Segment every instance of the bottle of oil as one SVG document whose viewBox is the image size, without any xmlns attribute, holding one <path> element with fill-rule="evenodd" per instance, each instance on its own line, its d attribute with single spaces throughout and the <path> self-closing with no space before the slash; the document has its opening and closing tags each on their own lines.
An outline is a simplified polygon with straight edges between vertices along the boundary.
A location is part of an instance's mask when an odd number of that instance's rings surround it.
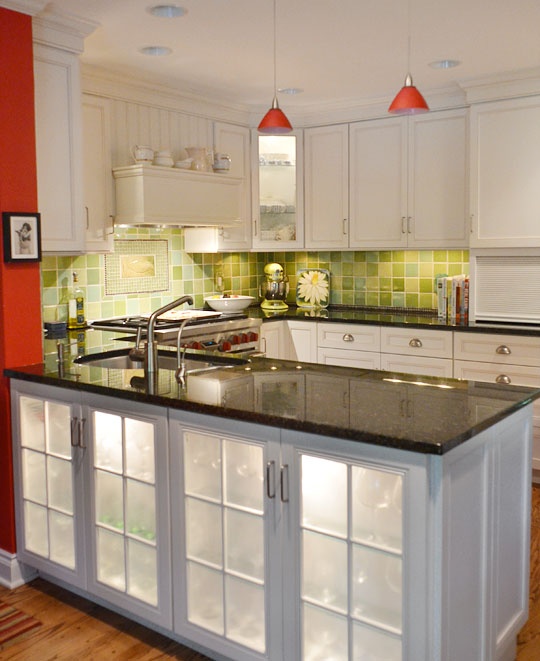
<svg viewBox="0 0 540 661">
<path fill-rule="evenodd" d="M 83 291 L 78 284 L 78 276 L 76 272 L 73 272 L 73 285 L 69 295 L 68 310 L 68 328 L 83 328 L 86 326 L 85 311 L 85 300 Z"/>
</svg>

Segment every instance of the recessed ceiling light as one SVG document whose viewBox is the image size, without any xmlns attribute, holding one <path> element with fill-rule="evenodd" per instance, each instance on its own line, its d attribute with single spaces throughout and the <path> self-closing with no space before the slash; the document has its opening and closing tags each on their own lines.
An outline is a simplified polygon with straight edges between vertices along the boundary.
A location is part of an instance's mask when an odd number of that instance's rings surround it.
<svg viewBox="0 0 540 661">
<path fill-rule="evenodd" d="M 429 66 L 435 69 L 447 69 L 457 67 L 462 63 L 460 61 L 451 59 L 444 59 L 442 60 L 436 61 L 429 63 Z"/>
<path fill-rule="evenodd" d="M 165 18 L 173 18 L 182 16 L 188 12 L 185 8 L 175 5 L 159 5 L 150 7 L 146 10 L 154 16 Z"/>
<path fill-rule="evenodd" d="M 147 46 L 140 49 L 140 52 L 145 55 L 154 56 L 163 56 L 168 55 L 172 53 L 172 49 L 167 47 L 161 46 Z"/>
<path fill-rule="evenodd" d="M 278 92 L 285 94 L 293 95 L 301 93 L 305 90 L 298 88 L 291 87 L 289 88 L 278 88 Z"/>
</svg>

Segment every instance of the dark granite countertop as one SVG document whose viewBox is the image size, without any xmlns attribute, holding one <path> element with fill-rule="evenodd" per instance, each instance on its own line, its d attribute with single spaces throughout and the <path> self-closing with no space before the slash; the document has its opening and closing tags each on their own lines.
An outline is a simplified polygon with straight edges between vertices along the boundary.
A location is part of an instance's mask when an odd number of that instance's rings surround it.
<svg viewBox="0 0 540 661">
<path fill-rule="evenodd" d="M 277 313 L 268 313 L 257 307 L 250 307 L 248 311 L 250 316 L 268 321 L 282 319 L 314 321 L 334 323 L 354 323 L 413 328 L 424 328 L 465 332 L 479 332 L 518 335 L 537 336 L 540 340 L 540 325 L 499 322 L 448 322 L 440 319 L 434 314 L 427 311 L 420 314 L 410 308 L 405 311 L 395 308 L 377 308 L 338 306 L 332 306 L 322 309 L 314 309 L 289 306 L 288 310 Z"/>
<path fill-rule="evenodd" d="M 188 374 L 184 389 L 176 382 L 173 370 L 160 369 L 155 385 L 149 388 L 145 382 L 143 370 L 110 369 L 74 363 L 68 349 L 62 366 L 57 362 L 56 340 L 45 340 L 44 363 L 4 370 L 6 376 L 28 381 L 211 415 L 383 446 L 415 452 L 442 455 L 539 397 L 540 389 L 455 380 L 260 358 L 254 358 L 245 363 L 201 373 Z M 79 351 L 95 354 L 105 351 L 128 349 L 125 335 L 102 331 L 89 330 L 79 334 Z"/>
</svg>

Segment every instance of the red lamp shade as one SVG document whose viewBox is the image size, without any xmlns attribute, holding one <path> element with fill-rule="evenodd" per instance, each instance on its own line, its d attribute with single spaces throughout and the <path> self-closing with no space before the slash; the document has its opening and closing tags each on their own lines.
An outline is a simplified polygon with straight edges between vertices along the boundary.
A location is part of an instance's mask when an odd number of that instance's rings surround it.
<svg viewBox="0 0 540 661">
<path fill-rule="evenodd" d="M 388 112 L 395 114 L 416 114 L 430 111 L 429 108 L 423 96 L 413 84 L 412 78 L 409 73 L 406 78 L 403 86 L 394 99 L 389 107 Z"/>
<path fill-rule="evenodd" d="M 286 134 L 292 131 L 292 126 L 284 113 L 279 107 L 277 97 L 274 98 L 272 106 L 262 119 L 258 127 L 258 131 L 263 134 L 274 135 Z"/>
</svg>

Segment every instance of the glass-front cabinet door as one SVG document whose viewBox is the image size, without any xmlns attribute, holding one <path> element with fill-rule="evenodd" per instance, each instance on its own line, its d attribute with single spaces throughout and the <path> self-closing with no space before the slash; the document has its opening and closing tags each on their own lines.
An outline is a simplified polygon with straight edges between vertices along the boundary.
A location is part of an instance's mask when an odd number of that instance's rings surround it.
<svg viewBox="0 0 540 661">
<path fill-rule="evenodd" d="M 34 567 L 78 586 L 85 585 L 85 557 L 82 547 L 82 535 L 84 528 L 82 506 L 83 499 L 82 492 L 83 484 L 81 465 L 85 452 L 81 434 L 83 422 L 78 405 L 68 397 L 60 399 L 54 396 L 58 389 L 52 388 L 36 387 L 32 384 L 18 384 L 14 382 L 12 390 L 13 436 L 15 444 L 14 458 L 19 558 Z"/>
<path fill-rule="evenodd" d="M 280 658 L 280 608 L 273 600 L 281 598 L 281 587 L 278 573 L 272 578 L 275 567 L 279 567 L 281 550 L 275 538 L 275 510 L 278 466 L 276 460 L 271 459 L 272 445 L 260 440 L 261 427 L 257 428 L 259 433 L 250 437 L 226 429 L 221 431 L 201 430 L 175 421 L 172 436 L 172 466 L 179 479 L 172 482 L 173 521 L 180 524 L 173 526 L 173 565 L 179 569 L 176 582 L 178 612 L 175 611 L 175 632 L 239 661 Z M 253 425 L 237 425 L 243 432 Z"/>
<path fill-rule="evenodd" d="M 88 417 L 91 451 L 89 465 L 91 490 L 92 554 L 91 591 L 158 624 L 170 626 L 172 619 L 170 600 L 168 515 L 167 438 L 166 414 L 142 407 L 124 410 L 117 405 L 113 408 L 105 406 L 89 406 Z"/>
<path fill-rule="evenodd" d="M 254 216 L 253 247 L 260 250 L 290 250 L 302 248 L 304 239 L 303 210 L 302 132 L 276 136 L 260 135 L 254 131 L 252 143 L 255 151 L 253 171 L 259 174 L 253 177 L 253 208 Z"/>
</svg>

